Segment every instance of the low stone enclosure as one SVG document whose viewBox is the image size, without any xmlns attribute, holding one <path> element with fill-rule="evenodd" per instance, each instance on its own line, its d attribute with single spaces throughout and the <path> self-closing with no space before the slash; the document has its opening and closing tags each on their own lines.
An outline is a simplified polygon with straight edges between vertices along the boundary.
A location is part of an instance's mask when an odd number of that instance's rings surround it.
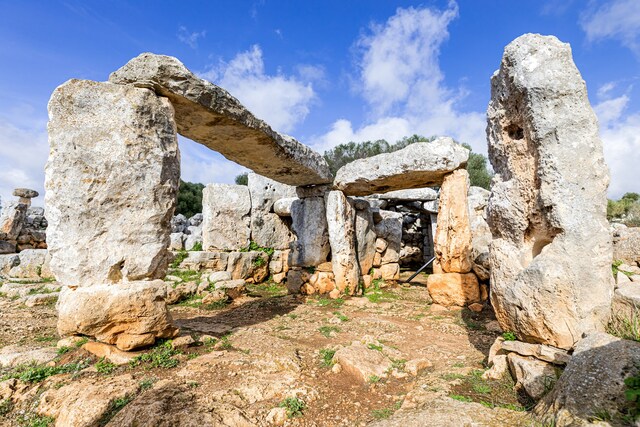
<svg viewBox="0 0 640 427">
<path fill-rule="evenodd" d="M 427 286 L 434 301 L 443 305 L 472 306 L 489 298 L 501 327 L 520 341 L 497 342 L 490 360 L 498 372 L 509 362 L 519 370 L 545 372 L 565 363 L 581 338 L 603 329 L 610 316 L 614 284 L 611 273 L 612 239 L 606 216 L 606 195 L 609 179 L 595 116 L 587 98 L 586 86 L 572 60 L 570 47 L 553 37 L 525 34 L 506 46 L 500 69 L 493 75 L 487 130 L 489 157 L 495 171 L 491 194 L 470 188 L 466 167 L 469 151 L 446 137 L 344 165 L 333 178 L 322 156 L 288 136 L 277 133 L 253 115 L 223 89 L 195 76 L 175 58 L 144 53 L 110 75 L 109 82 L 70 80 L 55 90 L 49 103 L 49 158 L 46 167 L 47 242 L 51 259 L 50 268 L 62 288 L 58 302 L 58 331 L 62 336 L 85 335 L 129 351 L 178 335 L 166 306 L 167 290 L 163 280 L 173 256 L 168 248 L 184 248 L 184 237 L 172 236 L 172 218 L 180 175 L 177 133 L 183 135 L 252 170 L 247 187 L 212 183 L 204 189 L 202 224 L 202 251 L 190 252 L 182 264 L 186 268 L 228 272 L 228 279 L 247 278 L 259 282 L 271 274 L 275 282 L 285 281 L 290 293 L 325 293 L 334 298 L 358 294 L 376 279 L 399 280 L 400 262 L 420 264 L 436 256 Z M 437 208 L 435 191 L 424 187 L 440 187 Z"/>
</svg>

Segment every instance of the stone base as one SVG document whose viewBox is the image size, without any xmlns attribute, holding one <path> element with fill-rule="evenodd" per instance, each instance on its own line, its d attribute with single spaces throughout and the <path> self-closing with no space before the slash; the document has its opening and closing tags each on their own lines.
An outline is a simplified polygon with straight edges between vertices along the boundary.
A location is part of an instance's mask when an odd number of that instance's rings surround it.
<svg viewBox="0 0 640 427">
<path fill-rule="evenodd" d="M 473 303 L 480 302 L 481 298 L 479 284 L 476 276 L 472 273 L 460 274 L 462 273 L 445 273 L 441 274 L 430 274 L 427 281 L 428 290 L 434 302 L 444 306 L 465 306 Z"/>
<path fill-rule="evenodd" d="M 142 281 L 74 288 L 65 287 L 60 294 L 57 306 L 58 312 L 58 332 L 61 336 L 82 335 L 94 337 L 99 341 L 109 344 L 114 344 L 118 349 L 127 351 L 137 348 L 152 345 L 157 338 L 171 338 L 177 335 L 178 329 L 172 325 L 172 319 L 166 307 L 165 298 L 166 288 L 162 280 Z"/>
</svg>

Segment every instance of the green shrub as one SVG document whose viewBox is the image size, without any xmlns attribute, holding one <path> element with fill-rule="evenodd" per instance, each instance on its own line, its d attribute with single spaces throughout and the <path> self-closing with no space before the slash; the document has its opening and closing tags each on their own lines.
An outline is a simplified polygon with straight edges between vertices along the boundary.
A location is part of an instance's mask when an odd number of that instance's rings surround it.
<svg viewBox="0 0 640 427">
<path fill-rule="evenodd" d="M 181 214 L 188 218 L 198 213 L 202 213 L 202 192 L 204 188 L 204 184 L 186 182 L 181 180 L 177 200 L 177 204 L 175 212 L 176 214 Z"/>
<path fill-rule="evenodd" d="M 503 333 L 502 336 L 505 341 L 513 341 L 517 340 L 517 337 L 515 333 L 510 331 L 507 331 Z"/>
<path fill-rule="evenodd" d="M 280 407 L 286 408 L 287 417 L 292 418 L 302 416 L 305 408 L 306 410 L 306 406 L 305 402 L 298 398 L 290 397 L 283 400 L 279 405 Z"/>
<path fill-rule="evenodd" d="M 175 269 L 179 268 L 180 264 L 188 257 L 188 252 L 185 250 L 181 250 L 177 252 L 173 261 L 170 265 L 169 267 L 173 269 Z"/>
<path fill-rule="evenodd" d="M 178 365 L 180 362 L 172 357 L 181 353 L 181 352 L 172 348 L 171 341 L 166 341 L 160 343 L 148 352 L 137 356 L 129 362 L 130 366 L 135 367 L 145 363 L 150 368 L 172 368 Z"/>
<path fill-rule="evenodd" d="M 248 173 L 245 172 L 245 173 L 240 174 L 235 177 L 235 181 L 236 185 L 242 185 L 247 186 L 248 184 Z"/>
<path fill-rule="evenodd" d="M 320 354 L 322 361 L 322 365 L 326 367 L 332 367 L 334 364 L 333 358 L 336 352 L 337 351 L 332 349 L 326 348 L 318 350 Z"/>
<path fill-rule="evenodd" d="M 199 252 L 203 251 L 203 249 L 202 242 L 196 242 L 193 246 L 191 250 L 189 251 L 195 252 Z"/>
<path fill-rule="evenodd" d="M 117 366 L 108 360 L 107 361 L 105 357 L 102 357 L 97 363 L 96 361 L 95 367 L 98 373 L 105 375 L 111 374 L 116 368 L 117 370 Z"/>
</svg>

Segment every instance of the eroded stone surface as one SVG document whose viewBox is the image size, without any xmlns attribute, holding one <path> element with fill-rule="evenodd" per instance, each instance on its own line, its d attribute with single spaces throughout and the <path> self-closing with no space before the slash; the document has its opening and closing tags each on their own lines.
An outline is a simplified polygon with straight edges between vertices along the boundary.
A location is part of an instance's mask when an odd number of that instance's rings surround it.
<svg viewBox="0 0 640 427">
<path fill-rule="evenodd" d="M 488 220 L 494 238 L 490 254 L 492 292 L 491 300 L 502 329 L 515 332 L 521 340 L 545 343 L 569 350 L 584 333 L 602 328 L 608 314 L 613 288 L 610 266 L 612 255 L 611 238 L 606 217 L 606 192 L 609 181 L 608 169 L 604 161 L 596 117 L 589 104 L 585 84 L 573 62 L 570 47 L 553 37 L 526 34 L 506 46 L 500 70 L 492 76 L 492 96 L 488 111 L 489 157 L 496 173 L 488 209 Z"/>
<path fill-rule="evenodd" d="M 174 106 L 179 133 L 220 153 L 228 159 L 247 167 L 260 174 L 275 180 L 292 185 L 306 185 L 327 183 L 332 180 L 328 165 L 321 155 L 289 136 L 280 134 L 272 129 L 263 121 L 257 118 L 225 90 L 196 76 L 174 57 L 143 53 L 110 75 L 109 81 L 113 83 L 137 85 L 147 87 L 151 86 L 159 95 L 167 97 Z"/>
<path fill-rule="evenodd" d="M 240 250 L 248 247 L 250 239 L 250 223 L 251 201 L 248 186 L 224 184 L 208 184 L 203 191 L 203 213 L 202 236 L 204 250 Z"/>
<path fill-rule="evenodd" d="M 289 244 L 294 240 L 294 236 L 290 228 L 291 224 L 291 218 L 281 217 L 273 211 L 275 203 L 278 199 L 296 197 L 296 191 L 295 187 L 280 183 L 268 178 L 255 173 L 249 173 L 248 178 L 248 186 L 251 198 L 251 239 L 260 246 L 268 248 L 281 249 L 279 250 L 289 249 Z"/>
<path fill-rule="evenodd" d="M 355 238 L 355 210 L 341 191 L 332 191 L 327 194 L 326 201 L 326 210 L 330 244 L 332 257 L 332 265 L 335 278 L 336 288 L 341 292 L 352 294 L 356 291 L 359 281 L 360 271 L 357 256 L 357 250 Z"/>
<path fill-rule="evenodd" d="M 65 285 L 84 286 L 163 277 L 169 260 L 170 224 L 178 188 L 180 172 L 177 138 L 172 107 L 167 99 L 158 97 L 149 89 L 79 80 L 70 80 L 55 90 L 49 103 L 49 134 L 50 154 L 46 167 L 46 215 L 48 222 L 47 241 L 52 259 L 51 268 L 59 282 Z"/>
<path fill-rule="evenodd" d="M 381 154 L 349 163 L 338 170 L 334 183 L 336 187 L 351 196 L 362 196 L 392 191 L 426 187 L 432 185 L 440 185 L 445 175 L 465 165 L 468 159 L 469 151 L 448 137 L 442 137 L 428 143 L 416 143 L 396 152 Z"/>
<path fill-rule="evenodd" d="M 291 206 L 292 229 L 297 239 L 291 243 L 291 250 L 289 262 L 291 266 L 316 266 L 322 263 L 326 262 L 330 249 L 325 202 L 323 197 L 309 197 L 302 199 L 296 199 Z"/>
<path fill-rule="evenodd" d="M 427 285 L 430 295 L 434 302 L 446 306 L 463 306 L 481 301 L 480 290 L 477 278 L 473 273 L 462 274 L 458 273 L 446 273 L 442 274 L 432 274 L 428 276 Z"/>
</svg>

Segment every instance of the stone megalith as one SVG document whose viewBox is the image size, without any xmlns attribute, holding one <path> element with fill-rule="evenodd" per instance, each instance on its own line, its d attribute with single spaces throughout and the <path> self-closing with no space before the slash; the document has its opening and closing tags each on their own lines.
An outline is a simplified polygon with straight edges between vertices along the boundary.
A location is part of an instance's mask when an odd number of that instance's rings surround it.
<svg viewBox="0 0 640 427">
<path fill-rule="evenodd" d="M 296 236 L 295 240 L 291 242 L 291 251 L 289 259 L 289 265 L 299 267 L 316 266 L 327 261 L 330 250 L 325 202 L 324 197 L 306 197 L 308 198 L 295 199 L 291 205 L 292 230 Z"/>
<path fill-rule="evenodd" d="M 204 251 L 213 250 L 226 250 L 235 251 L 249 247 L 250 239 L 250 223 L 251 201 L 248 186 L 225 184 L 208 184 L 203 191 L 203 223 L 202 227 L 203 247 Z"/>
<path fill-rule="evenodd" d="M 458 144 L 448 137 L 442 137 L 430 142 L 412 144 L 401 150 L 391 153 L 385 153 L 348 163 L 337 171 L 334 186 L 349 196 L 364 196 L 392 191 L 440 185 L 445 175 L 465 165 L 469 155 L 469 150 Z"/>
<path fill-rule="evenodd" d="M 608 316 L 613 290 L 611 270 L 612 248 L 606 213 L 609 172 L 604 160 L 596 117 L 589 103 L 585 84 L 572 59 L 570 46 L 551 36 L 525 34 L 506 46 L 500 69 L 492 76 L 492 94 L 487 113 L 488 121 L 487 131 L 490 161 L 496 173 L 488 206 L 488 222 L 494 238 L 490 248 L 491 300 L 501 327 L 516 334 L 520 340 L 548 344 L 569 350 L 587 332 L 602 328 Z"/>
<path fill-rule="evenodd" d="M 175 110 L 177 129 L 180 134 L 222 154 L 226 158 L 249 168 L 259 174 L 289 185 L 311 185 L 331 182 L 331 174 L 328 165 L 322 156 L 293 138 L 275 131 L 265 122 L 257 118 L 225 90 L 193 74 L 177 58 L 149 53 L 143 53 L 110 75 L 109 82 L 121 84 L 131 84 L 142 87 L 153 88 L 158 95 L 167 97 L 172 103 Z"/>
<path fill-rule="evenodd" d="M 289 249 L 289 244 L 293 241 L 294 237 L 291 227 L 291 219 L 279 216 L 274 210 L 274 204 L 278 199 L 296 197 L 296 188 L 292 186 L 278 182 L 256 173 L 249 173 L 248 178 L 248 187 L 251 198 L 251 240 L 261 247 L 272 248 L 279 250 L 284 250 Z"/>
<path fill-rule="evenodd" d="M 63 335 L 78 333 L 97 337 L 122 349 L 130 349 L 152 343 L 157 337 L 170 337 L 176 332 L 159 290 L 150 289 L 163 283 L 150 280 L 164 278 L 170 257 L 168 250 L 171 219 L 175 205 L 180 173 L 179 155 L 173 109 L 168 99 L 159 97 L 150 89 L 80 80 L 70 80 L 55 90 L 49 103 L 49 134 L 50 154 L 45 170 L 47 241 L 51 258 L 51 268 L 58 282 L 64 286 L 58 302 L 58 330 Z M 115 295 L 125 295 L 130 302 L 118 301 Z M 118 309 L 124 304 L 130 304 L 126 310 Z"/>
<path fill-rule="evenodd" d="M 360 274 L 359 263 L 357 257 L 357 252 L 355 230 L 355 210 L 342 191 L 329 191 L 326 196 L 326 211 L 330 245 L 331 249 L 332 265 L 333 272 L 335 276 L 336 294 L 345 293 L 351 295 L 357 290 L 359 284 Z"/>
</svg>

